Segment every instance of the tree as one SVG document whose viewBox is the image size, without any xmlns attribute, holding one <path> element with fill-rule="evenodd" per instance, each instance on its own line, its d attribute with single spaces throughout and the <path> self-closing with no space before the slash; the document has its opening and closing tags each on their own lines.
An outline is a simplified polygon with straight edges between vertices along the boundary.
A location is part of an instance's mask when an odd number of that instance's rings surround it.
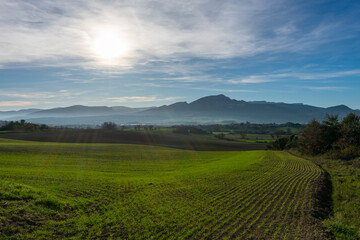
<svg viewBox="0 0 360 240">
<path fill-rule="evenodd" d="M 360 147 L 360 117 L 356 115 L 353 113 L 349 113 L 341 122 L 340 131 L 339 129 L 340 136 L 339 141 L 338 139 L 337 146 L 342 150 L 343 150 L 348 147 Z"/>
<path fill-rule="evenodd" d="M 321 125 L 318 121 L 314 119 L 307 126 L 303 131 L 301 135 L 301 137 L 299 141 L 299 146 L 302 151 L 307 154 L 314 155 L 321 154 L 319 153 L 324 153 L 324 149 L 322 133 Z"/>
<path fill-rule="evenodd" d="M 225 138 L 225 134 L 223 133 L 218 133 L 220 134 L 215 134 L 214 136 L 219 139 L 224 139 Z"/>
<path fill-rule="evenodd" d="M 7 122 L 3 125 L 0 127 L 0 131 L 28 131 L 43 130 L 49 129 L 49 127 L 48 126 L 44 124 L 40 125 L 35 124 L 26 122 L 25 120 L 21 120 L 20 122 L 18 121 L 13 121 Z"/>
<path fill-rule="evenodd" d="M 360 117 L 353 113 L 349 113 L 340 123 L 337 115 L 331 115 L 327 114 L 324 120 L 320 123 L 313 119 L 302 132 L 299 142 L 299 150 L 306 154 L 314 155 L 327 153 L 328 157 L 334 158 L 351 159 L 360 156 Z"/>
<path fill-rule="evenodd" d="M 298 141 L 298 140 L 297 136 L 293 135 L 289 136 L 285 136 L 278 139 L 273 142 L 268 143 L 267 145 L 267 149 L 274 150 L 283 150 L 297 147 Z"/>
<path fill-rule="evenodd" d="M 332 115 L 326 114 L 325 118 L 322 122 L 321 128 L 322 132 L 322 136 L 323 146 L 326 151 L 331 149 L 332 148 L 334 143 L 339 140 L 340 134 L 340 124 L 338 120 L 338 115 Z"/>
<path fill-rule="evenodd" d="M 245 139 L 247 135 L 247 132 L 245 131 L 243 131 L 240 133 L 241 137 L 241 138 Z"/>
<path fill-rule="evenodd" d="M 289 127 L 286 129 L 286 133 L 289 135 L 292 135 L 292 132 L 290 128 Z"/>
<path fill-rule="evenodd" d="M 115 123 L 111 122 L 105 122 L 101 125 L 101 129 L 106 130 L 113 130 L 117 129 L 117 125 Z"/>
</svg>

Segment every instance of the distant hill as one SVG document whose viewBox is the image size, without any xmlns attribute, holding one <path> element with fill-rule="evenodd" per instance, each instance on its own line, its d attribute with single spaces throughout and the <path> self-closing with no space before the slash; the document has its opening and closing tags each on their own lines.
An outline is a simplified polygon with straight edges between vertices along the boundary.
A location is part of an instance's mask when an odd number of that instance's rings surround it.
<svg viewBox="0 0 360 240">
<path fill-rule="evenodd" d="M 34 112 L 41 111 L 41 109 L 22 109 L 24 110 L 12 111 L 0 111 L 0 120 L 4 120 L 16 118 L 20 118 L 27 115 L 32 113 Z"/>
<path fill-rule="evenodd" d="M 151 108 L 132 108 L 121 106 L 110 107 L 104 106 L 92 106 L 74 105 L 74 106 L 44 110 L 33 112 L 27 116 L 33 118 L 43 117 L 41 118 L 62 117 L 80 117 L 101 116 L 118 115 L 122 115 L 131 114 L 150 109 Z"/>
<path fill-rule="evenodd" d="M 103 106 L 96 106 L 94 107 L 78 105 L 74 105 L 74 106 L 44 110 L 31 113 L 29 116 L 34 117 L 66 117 L 87 116 L 97 116 L 112 115 L 117 114 L 115 110 L 109 107 Z"/>
<path fill-rule="evenodd" d="M 99 106 L 88 106 L 76 105 L 68 107 L 48 109 L 46 110 L 22 110 L 21 116 L 16 110 L 13 119 L 20 117 L 35 123 L 42 123 L 56 125 L 95 125 L 100 124 L 106 121 L 111 121 L 120 124 L 201 124 L 239 122 L 268 123 L 284 123 L 288 122 L 301 123 L 306 123 L 313 119 L 322 120 L 326 114 L 339 114 L 340 119 L 351 112 L 360 114 L 360 111 L 352 109 L 344 105 L 340 105 L 327 108 L 316 107 L 299 103 L 292 104 L 261 101 L 248 102 L 243 100 L 235 100 L 221 94 L 222 95 L 206 96 L 190 103 L 184 102 L 177 102 L 173 104 L 149 108 L 131 108 L 120 106 L 113 107 Z M 1 111 L 0 114 L 0 120 L 7 120 L 1 117 Z"/>
<path fill-rule="evenodd" d="M 122 114 L 122 115 L 126 114 L 130 114 L 139 112 L 147 110 L 154 108 L 155 107 L 148 107 L 136 108 L 132 108 L 121 106 L 114 106 L 116 107 L 111 107 L 112 109 L 116 111 L 117 114 Z"/>
<path fill-rule="evenodd" d="M 206 119 L 216 121 L 226 120 L 243 121 L 247 121 L 257 123 L 277 123 L 292 122 L 305 123 L 314 118 L 322 120 L 326 113 L 333 114 L 339 114 L 340 119 L 352 111 L 360 115 L 360 111 L 351 109 L 346 106 L 342 105 L 326 108 L 316 107 L 308 105 L 300 104 L 274 103 L 262 101 L 252 102 L 240 101 L 232 99 L 223 95 L 217 95 L 215 96 L 209 96 L 201 98 L 191 103 L 181 102 L 166 106 L 163 106 L 145 111 L 141 112 L 141 114 L 152 116 L 155 115 L 169 118 L 182 119 L 197 119 L 205 121 Z"/>
</svg>

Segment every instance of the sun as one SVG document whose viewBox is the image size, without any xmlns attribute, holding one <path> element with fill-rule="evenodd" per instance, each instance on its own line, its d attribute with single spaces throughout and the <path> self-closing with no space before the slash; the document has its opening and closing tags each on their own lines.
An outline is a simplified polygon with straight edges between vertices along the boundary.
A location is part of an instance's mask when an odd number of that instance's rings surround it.
<svg viewBox="0 0 360 240">
<path fill-rule="evenodd" d="M 94 39 L 92 43 L 92 50 L 97 57 L 104 61 L 110 62 L 118 59 L 125 56 L 128 50 L 128 45 L 124 39 L 117 32 L 109 30 L 105 30 L 100 32 L 99 32 Z"/>
</svg>

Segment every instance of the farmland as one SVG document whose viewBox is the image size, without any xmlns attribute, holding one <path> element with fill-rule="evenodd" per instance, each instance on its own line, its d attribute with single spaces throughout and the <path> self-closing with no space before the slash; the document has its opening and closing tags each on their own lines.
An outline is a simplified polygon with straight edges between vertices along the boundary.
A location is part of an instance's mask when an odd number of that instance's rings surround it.
<svg viewBox="0 0 360 240">
<path fill-rule="evenodd" d="M 106 131 L 90 129 L 83 129 L 79 130 L 75 129 L 52 129 L 47 131 L 23 132 L 8 132 L 0 133 L 0 138 L 7 138 L 21 140 L 48 142 L 82 143 L 111 143 L 134 144 L 139 144 L 159 146 L 190 150 L 209 151 L 233 151 L 256 150 L 264 150 L 267 144 L 263 143 L 256 143 L 236 142 L 218 139 L 210 134 L 175 134 L 170 131 L 165 130 L 149 131 Z"/>
<path fill-rule="evenodd" d="M 325 185 L 326 176 L 321 168 L 311 162 L 284 152 L 260 151 L 235 152 L 231 151 L 198 151 L 174 149 L 148 145 L 85 143 L 50 143 L 0 139 L 0 239 L 27 239 L 92 238 L 109 239 L 113 238 L 126 239 L 260 239 L 327 239 L 327 234 L 322 227 L 320 218 L 324 216 L 328 210 L 320 201 L 327 193 Z"/>
</svg>

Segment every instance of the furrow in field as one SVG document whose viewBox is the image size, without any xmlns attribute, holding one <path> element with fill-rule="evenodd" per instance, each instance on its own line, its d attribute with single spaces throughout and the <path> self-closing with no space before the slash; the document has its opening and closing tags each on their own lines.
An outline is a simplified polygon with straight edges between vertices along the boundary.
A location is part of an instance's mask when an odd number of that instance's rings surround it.
<svg viewBox="0 0 360 240">
<path fill-rule="evenodd" d="M 217 217 L 213 215 L 216 214 L 222 214 L 226 213 L 229 209 L 231 209 L 233 205 L 241 206 L 242 205 L 238 203 L 244 202 L 246 203 L 253 195 L 254 194 L 258 194 L 258 192 L 253 190 L 253 194 L 249 195 L 245 193 L 241 194 L 239 199 L 237 194 L 229 196 L 225 195 L 221 202 L 219 202 L 215 205 L 211 207 L 211 210 L 207 210 L 206 212 L 202 212 L 194 211 L 194 214 L 191 214 L 188 219 L 189 219 L 187 225 L 189 228 L 182 229 L 182 230 L 187 232 L 188 233 L 184 235 L 186 239 L 188 235 L 192 235 L 195 230 L 199 229 L 203 229 L 205 224 L 206 225 L 210 222 L 215 221 L 213 220 Z M 226 210 L 225 208 L 220 208 L 220 205 L 227 206 Z M 194 219 L 196 223 L 200 223 L 197 226 L 193 226 L 194 224 Z M 265 186 L 263 185 L 262 185 L 258 187 L 261 189 L 261 186 Z M 271 184 L 271 181 L 266 184 Z"/>
<path fill-rule="evenodd" d="M 279 208 L 274 209 L 273 213 L 267 218 L 272 219 L 273 219 L 267 227 L 263 233 L 263 235 L 267 235 L 268 236 L 264 238 L 271 238 L 272 235 L 276 234 L 276 229 L 272 230 L 273 226 L 277 226 L 283 222 L 288 222 L 287 215 L 289 211 L 293 208 L 296 203 L 295 201 L 299 201 L 298 197 L 302 190 L 303 190 L 304 186 L 306 186 L 309 180 L 305 178 L 304 182 L 302 177 L 299 182 L 300 182 L 300 188 L 301 189 L 297 188 L 295 193 L 295 197 L 293 197 L 292 201 L 287 204 L 288 205 L 283 205 Z M 287 208 L 284 207 L 288 206 L 287 207 Z"/>
<path fill-rule="evenodd" d="M 236 206 L 232 208 L 230 208 L 228 212 L 231 212 L 230 216 L 226 215 L 224 215 L 220 218 L 215 219 L 211 227 L 206 229 L 209 229 L 207 233 L 202 233 L 205 237 L 208 235 L 213 235 L 215 231 L 216 232 L 218 232 L 221 228 L 222 230 L 224 225 L 229 226 L 235 219 L 239 220 L 239 217 L 244 216 L 250 211 L 251 211 L 256 204 L 262 201 L 271 193 L 278 190 L 278 187 L 281 186 L 283 181 L 289 180 L 285 177 L 283 177 L 269 188 L 264 188 L 268 191 L 265 192 L 261 191 L 256 192 L 251 196 L 249 196 L 245 203 L 240 207 L 241 206 Z"/>
<path fill-rule="evenodd" d="M 255 235 L 256 231 L 255 230 L 259 229 L 262 220 L 266 219 L 267 221 L 271 221 L 271 217 L 272 213 L 276 210 L 277 214 L 281 214 L 278 208 L 280 204 L 280 210 L 281 210 L 283 206 L 288 205 L 286 206 L 290 206 L 292 202 L 296 199 L 297 193 L 299 192 L 298 189 L 302 187 L 301 181 L 297 181 L 292 187 L 289 193 L 288 194 L 284 193 L 284 194 L 281 198 L 277 200 L 273 199 L 264 209 L 261 214 L 258 214 L 249 224 L 245 225 L 243 230 L 240 234 L 239 231 L 238 231 L 233 234 L 234 235 L 238 236 L 238 238 L 250 238 L 250 237 Z M 289 205 L 288 201 L 288 199 L 295 190 L 295 194 L 292 199 Z M 253 233 L 251 235 L 246 237 L 246 236 L 249 232 Z M 286 195 L 286 199 L 284 201 L 284 199 Z"/>
<path fill-rule="evenodd" d="M 226 191 L 223 196 L 220 202 L 219 200 L 215 205 L 212 206 L 211 210 L 204 212 L 200 212 L 194 211 L 192 215 L 194 215 L 194 218 L 190 217 L 189 215 L 189 220 L 187 225 L 193 225 L 194 223 L 193 219 L 195 219 L 197 219 L 196 223 L 201 223 L 199 227 L 194 227 L 197 228 L 203 228 L 204 224 L 205 224 L 215 218 L 214 214 L 219 211 L 226 212 L 230 210 L 236 205 L 240 206 L 242 201 L 247 202 L 247 201 L 252 195 L 256 193 L 257 195 L 259 190 L 267 188 L 267 186 L 272 184 L 272 182 L 276 182 L 276 178 L 282 178 L 278 175 L 277 174 L 275 179 L 273 177 L 271 181 L 263 181 L 262 185 L 260 184 L 257 185 L 256 188 L 250 189 L 252 194 L 241 191 L 240 198 L 236 197 L 239 195 L 239 191 L 235 191 L 231 194 L 226 194 Z M 180 230 L 187 231 L 188 236 L 192 232 L 196 230 L 194 229 L 190 230 L 187 228 L 183 229 L 178 229 Z M 199 221 L 199 216 L 205 216 L 203 217 L 202 217 Z M 221 208 L 221 206 L 226 206 L 226 208 Z M 209 216 L 213 216 L 210 219 Z M 257 174 L 255 175 L 259 175 L 261 174 Z M 280 168 L 279 173 L 281 170 Z"/>
<path fill-rule="evenodd" d="M 271 229 L 273 229 L 272 225 L 276 224 L 280 224 L 287 221 L 284 220 L 284 217 L 276 212 L 276 214 L 272 215 L 270 218 L 274 219 L 267 227 L 263 233 L 262 236 L 265 238 L 271 238 L 276 232 L 276 228 L 272 234 L 271 233 Z M 306 167 L 307 171 L 304 171 L 303 174 L 304 175 L 303 179 L 306 179 L 306 183 L 303 184 L 304 187 L 305 185 L 305 189 L 301 191 L 303 193 L 309 185 L 312 179 L 316 173 L 313 169 L 310 169 Z M 298 202 L 302 199 L 300 199 L 298 198 Z M 293 212 L 295 211 L 294 209 Z M 298 203 L 296 204 L 298 205 Z M 274 218 L 275 216 L 275 220 Z M 312 171 L 309 171 L 310 170 Z"/>
<path fill-rule="evenodd" d="M 284 197 L 291 188 L 293 184 L 297 182 L 297 176 L 293 176 L 286 182 L 281 182 L 278 187 L 275 191 L 275 194 L 265 194 L 264 198 L 259 201 L 255 202 L 252 207 L 247 210 L 247 211 L 243 213 L 244 217 L 243 219 L 237 221 L 233 218 L 232 224 L 228 225 L 227 230 L 222 232 L 220 236 L 229 236 L 227 235 L 233 236 L 238 235 L 235 233 L 239 232 L 242 227 L 247 224 L 250 219 L 254 216 L 265 210 L 270 206 L 271 206 L 274 201 L 280 201 L 283 199 L 278 197 L 281 195 Z"/>
<path fill-rule="evenodd" d="M 287 236 L 286 235 L 286 234 L 289 229 L 288 229 L 290 224 L 288 222 L 282 221 L 278 226 L 273 236 L 274 236 L 273 239 L 279 239 Z M 306 185 L 305 186 L 305 191 L 307 190 L 311 182 L 313 182 L 319 175 L 319 173 L 314 171 L 312 171 L 313 174 L 309 176 L 308 176 Z M 288 210 L 283 218 L 284 219 L 286 219 L 289 212 Z M 302 199 L 301 195 L 300 197 L 299 195 L 298 199 Z M 284 234 L 283 235 L 283 236 L 280 235 Z"/>
</svg>

